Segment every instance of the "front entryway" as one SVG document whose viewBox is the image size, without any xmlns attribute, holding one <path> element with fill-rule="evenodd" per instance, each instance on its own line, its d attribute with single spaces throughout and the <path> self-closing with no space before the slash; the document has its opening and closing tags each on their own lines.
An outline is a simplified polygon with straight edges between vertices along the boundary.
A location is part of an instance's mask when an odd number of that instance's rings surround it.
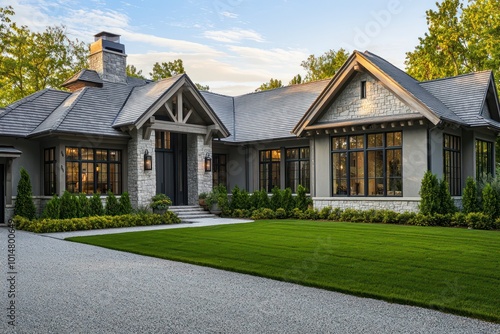
<svg viewBox="0 0 500 334">
<path fill-rule="evenodd" d="M 155 131 L 156 141 L 156 192 L 165 194 L 171 198 L 173 205 L 186 205 L 188 201 L 187 178 L 187 138 L 186 134 L 171 133 L 166 131 Z"/>
<path fill-rule="evenodd" d="M 4 224 L 5 222 L 5 178 L 4 165 L 0 163 L 0 224 Z"/>
</svg>

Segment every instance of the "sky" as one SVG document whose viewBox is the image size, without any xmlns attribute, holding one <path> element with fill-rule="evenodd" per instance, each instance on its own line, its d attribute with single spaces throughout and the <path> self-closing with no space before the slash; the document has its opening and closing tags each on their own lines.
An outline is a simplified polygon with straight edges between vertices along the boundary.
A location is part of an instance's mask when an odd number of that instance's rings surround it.
<svg viewBox="0 0 500 334">
<path fill-rule="evenodd" d="M 148 77 L 154 63 L 182 59 L 186 72 L 193 81 L 210 87 L 211 92 L 229 95 L 238 95 L 252 92 L 263 83 L 273 78 L 281 80 L 285 85 L 297 74 L 305 75 L 305 70 L 299 65 L 312 54 L 318 56 L 331 49 L 336 50 L 343 48 L 350 52 L 354 50 L 362 51 L 369 50 L 404 70 L 405 52 L 413 51 L 427 30 L 425 11 L 436 8 L 436 0 L 353 0 L 349 1 L 261 0 L 186 0 L 182 1 L 164 0 L 139 0 L 135 1 L 105 0 L 76 1 L 72 0 L 0 0 L 0 7 L 11 5 L 16 13 L 13 19 L 16 23 L 26 25 L 33 31 L 44 30 L 46 26 L 65 25 L 68 37 L 91 43 L 98 32 L 105 31 L 121 35 L 121 43 L 125 45 L 127 64 L 134 65 Z"/>
</svg>

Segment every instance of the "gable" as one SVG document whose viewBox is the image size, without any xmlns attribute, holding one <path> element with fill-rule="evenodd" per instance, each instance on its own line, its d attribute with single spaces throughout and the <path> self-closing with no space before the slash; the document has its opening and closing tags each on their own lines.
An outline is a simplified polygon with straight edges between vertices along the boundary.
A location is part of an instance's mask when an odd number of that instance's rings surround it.
<svg viewBox="0 0 500 334">
<path fill-rule="evenodd" d="M 397 115 L 412 114 L 417 113 L 404 103 L 393 93 L 383 86 L 380 82 L 370 75 L 366 73 L 357 73 L 335 99 L 331 105 L 326 109 L 322 115 L 318 117 L 317 124 L 328 123 L 371 117 L 392 116 Z M 366 84 L 366 97 L 361 99 L 361 84 L 364 80 Z"/>
</svg>

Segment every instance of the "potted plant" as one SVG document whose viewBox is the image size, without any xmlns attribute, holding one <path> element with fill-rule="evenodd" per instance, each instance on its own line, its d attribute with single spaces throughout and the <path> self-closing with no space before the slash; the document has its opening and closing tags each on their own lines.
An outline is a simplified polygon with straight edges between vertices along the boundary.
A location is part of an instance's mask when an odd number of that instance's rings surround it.
<svg viewBox="0 0 500 334">
<path fill-rule="evenodd" d="M 160 214 L 164 214 L 168 209 L 172 202 L 169 197 L 164 194 L 160 193 L 152 197 L 150 206 L 153 210 L 154 213 Z"/>
<path fill-rule="evenodd" d="M 208 194 L 205 200 L 210 212 L 217 215 L 222 213 L 226 208 L 227 210 L 228 202 L 227 191 L 224 185 L 219 185 L 214 187 L 212 191 Z"/>
<path fill-rule="evenodd" d="M 203 207 L 205 209 L 203 210 L 208 210 L 208 206 L 206 202 L 206 199 L 208 194 L 205 192 L 203 192 L 199 194 L 199 205 Z"/>
</svg>

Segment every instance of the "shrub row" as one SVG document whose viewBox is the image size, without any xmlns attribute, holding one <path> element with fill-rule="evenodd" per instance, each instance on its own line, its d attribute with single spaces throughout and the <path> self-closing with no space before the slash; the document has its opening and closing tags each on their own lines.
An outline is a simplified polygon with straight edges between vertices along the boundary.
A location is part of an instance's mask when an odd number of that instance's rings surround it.
<svg viewBox="0 0 500 334">
<path fill-rule="evenodd" d="M 63 232 L 83 230 L 100 229 L 124 227 L 144 226 L 155 225 L 180 223 L 180 219 L 172 212 L 168 211 L 162 215 L 150 213 L 146 214 L 133 214 L 110 216 L 95 216 L 79 218 L 59 219 L 43 219 L 32 220 L 19 216 L 15 216 L 14 220 L 17 229 L 38 233 L 44 233 Z"/>
<path fill-rule="evenodd" d="M 257 209 L 252 211 L 244 210 L 234 210 L 232 216 L 236 218 L 250 218 L 255 220 L 270 219 L 284 219 L 289 218 L 305 220 L 325 220 L 339 222 L 372 223 L 401 224 L 407 225 L 426 226 L 463 227 L 486 230 L 495 229 L 500 229 L 500 218 L 495 220 L 486 214 L 478 212 L 466 214 L 459 212 L 452 214 L 426 214 L 410 212 L 399 213 L 389 210 L 358 210 L 348 208 L 344 210 L 337 208 L 326 207 L 320 210 L 309 208 L 304 211 L 296 208 L 289 213 L 281 207 L 276 210 L 272 210 L 268 208 Z"/>
</svg>

